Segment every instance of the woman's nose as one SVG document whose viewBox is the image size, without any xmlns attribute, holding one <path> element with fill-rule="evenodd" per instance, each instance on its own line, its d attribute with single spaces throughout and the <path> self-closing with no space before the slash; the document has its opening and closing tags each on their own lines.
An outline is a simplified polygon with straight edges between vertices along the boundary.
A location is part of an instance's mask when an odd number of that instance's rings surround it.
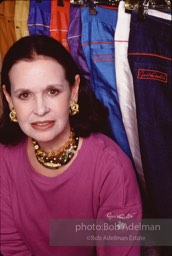
<svg viewBox="0 0 172 256">
<path fill-rule="evenodd" d="M 43 98 L 44 97 L 40 97 L 35 99 L 34 110 L 33 110 L 36 115 L 42 116 L 46 114 L 48 111 L 49 113 L 49 108 Z"/>
</svg>

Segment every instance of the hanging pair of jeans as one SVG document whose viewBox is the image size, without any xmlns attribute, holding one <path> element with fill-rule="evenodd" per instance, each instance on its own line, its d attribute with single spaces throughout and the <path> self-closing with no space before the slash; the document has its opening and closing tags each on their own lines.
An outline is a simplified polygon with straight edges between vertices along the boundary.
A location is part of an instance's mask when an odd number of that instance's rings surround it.
<svg viewBox="0 0 172 256">
<path fill-rule="evenodd" d="M 112 9 L 97 6 L 96 8 L 97 14 L 95 15 L 89 13 L 89 7 L 82 8 L 81 12 L 82 30 L 81 41 L 86 60 L 90 71 L 91 81 L 91 87 L 98 99 L 102 101 L 109 111 L 109 123 L 111 128 L 111 132 L 110 136 L 114 139 L 127 155 L 131 157 L 131 152 L 129 146 L 128 141 L 122 119 L 119 103 L 118 95 L 116 85 L 115 71 L 114 54 L 114 36 L 117 20 L 118 10 Z"/>
<path fill-rule="evenodd" d="M 123 121 L 129 143 L 132 154 L 135 167 L 140 182 L 143 187 L 145 183 L 141 158 L 139 141 L 137 120 L 136 113 L 136 108 L 134 90 L 132 73 L 131 72 L 128 61 L 128 41 L 130 29 L 131 14 L 125 12 L 125 1 L 120 1 L 118 8 L 118 17 L 117 24 L 114 37 L 115 41 L 115 62 L 116 82 L 119 100 Z"/>
<path fill-rule="evenodd" d="M 14 23 L 15 5 L 15 1 L 2 1 L 0 4 L 0 53 L 2 60 L 10 47 L 11 47 L 16 40 L 15 30 Z"/>
<path fill-rule="evenodd" d="M 90 73 L 88 67 L 83 51 L 81 44 L 81 33 L 82 29 L 81 20 L 81 7 L 73 6 L 71 4 L 70 9 L 70 17 L 68 33 L 67 38 L 70 51 L 71 54 L 74 60 L 78 65 L 83 75 L 87 81 L 90 81 Z"/>
<path fill-rule="evenodd" d="M 16 1 L 15 8 L 15 12 L 14 17 L 15 27 L 16 39 L 18 40 L 23 37 L 29 35 L 28 25 L 27 24 L 29 13 L 29 9 L 30 1 L 28 0 L 24 0 L 26 1 Z"/>
<path fill-rule="evenodd" d="M 146 16 L 144 20 L 139 20 L 137 13 L 132 13 L 131 22 L 129 42 L 128 55 L 130 65 L 133 77 L 136 102 L 138 126 L 141 152 L 144 174 L 148 190 L 149 198 L 151 202 L 152 217 L 156 218 L 172 218 L 172 134 L 172 73 L 171 68 L 172 62 L 171 39 L 171 22 L 163 19 L 150 16 Z"/>
<path fill-rule="evenodd" d="M 68 0 L 63 0 L 63 6 L 58 5 L 58 1 L 56 0 L 52 0 L 51 3 L 51 11 L 50 30 L 50 36 L 57 40 L 68 50 L 69 50 L 67 39 L 67 35 L 69 23 L 69 19 L 70 1 Z"/>
<path fill-rule="evenodd" d="M 43 34 L 49 36 L 50 32 L 49 31 L 50 27 L 50 23 L 51 5 L 51 1 L 30 1 L 29 15 L 27 23 L 28 24 L 29 34 L 32 35 L 36 35 Z"/>
</svg>

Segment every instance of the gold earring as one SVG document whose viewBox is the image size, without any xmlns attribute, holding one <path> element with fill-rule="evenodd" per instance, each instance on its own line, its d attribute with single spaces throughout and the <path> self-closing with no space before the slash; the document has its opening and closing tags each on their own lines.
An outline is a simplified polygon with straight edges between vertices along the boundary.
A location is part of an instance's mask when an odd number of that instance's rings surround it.
<svg viewBox="0 0 172 256">
<path fill-rule="evenodd" d="M 79 105 L 73 100 L 71 100 L 70 103 L 70 115 L 72 116 L 76 115 L 79 111 Z"/>
<path fill-rule="evenodd" d="M 13 107 L 9 115 L 11 122 L 18 122 L 15 109 Z"/>
</svg>

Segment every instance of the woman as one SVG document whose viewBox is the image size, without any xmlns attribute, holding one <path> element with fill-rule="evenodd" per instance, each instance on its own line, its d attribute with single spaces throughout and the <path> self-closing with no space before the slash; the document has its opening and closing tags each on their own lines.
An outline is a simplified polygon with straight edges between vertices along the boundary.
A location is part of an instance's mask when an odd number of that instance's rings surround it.
<svg viewBox="0 0 172 256">
<path fill-rule="evenodd" d="M 66 241 L 59 242 L 61 235 L 58 231 L 54 233 L 52 220 L 74 220 L 79 219 L 86 220 L 90 219 L 94 220 L 103 219 L 110 221 L 125 219 L 141 219 L 141 205 L 140 196 L 134 172 L 130 161 L 115 143 L 100 132 L 105 132 L 106 111 L 100 103 L 89 90 L 70 55 L 58 41 L 46 36 L 28 36 L 17 41 L 9 50 L 4 60 L 2 70 L 2 87 L 4 95 L 4 112 L 2 122 L 3 126 L 0 151 L 1 158 L 0 163 L 2 192 L 1 201 L 1 250 L 4 255 L 68 256 L 97 255 L 112 256 L 125 255 L 140 255 L 139 246 L 133 246 L 133 242 L 124 246 L 107 245 L 108 241 L 101 242 L 99 246 L 85 238 L 79 246 L 71 242 L 73 237 Z M 52 233 L 59 238 L 55 242 Z M 78 229 L 74 235 L 78 235 Z"/>
</svg>

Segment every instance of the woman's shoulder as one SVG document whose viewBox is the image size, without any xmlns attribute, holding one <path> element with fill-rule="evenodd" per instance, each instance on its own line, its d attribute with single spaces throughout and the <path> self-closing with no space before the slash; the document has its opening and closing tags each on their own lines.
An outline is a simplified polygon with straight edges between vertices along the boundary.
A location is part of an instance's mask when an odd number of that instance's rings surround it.
<svg viewBox="0 0 172 256">
<path fill-rule="evenodd" d="M 118 145 L 116 142 L 109 137 L 101 133 L 96 133 L 98 134 L 92 134 L 88 139 L 90 144 L 92 145 L 89 147 L 95 150 L 102 151 L 103 153 L 108 155 L 112 157 L 128 158 L 127 156 Z"/>
<path fill-rule="evenodd" d="M 8 145 L 0 144 L 0 174 L 5 179 L 12 178 L 12 180 L 17 172 L 18 174 L 18 168 L 22 166 L 25 152 L 26 152 L 25 148 L 26 144 L 24 143 L 27 143 L 23 141 L 16 145 Z"/>
<path fill-rule="evenodd" d="M 110 191 L 116 191 L 119 197 L 115 200 L 119 202 L 119 206 L 122 202 L 132 203 L 130 201 L 131 198 L 133 201 L 133 205 L 141 202 L 140 200 L 138 187 L 136 177 L 134 170 L 133 165 L 130 159 L 114 141 L 108 137 L 102 134 L 96 134 L 90 136 L 89 141 L 90 139 L 90 149 L 89 153 L 94 159 L 97 151 L 96 167 L 97 165 L 96 173 L 95 178 L 96 176 L 98 182 L 98 186 L 100 185 L 102 190 L 104 193 L 102 194 L 104 199 L 109 195 Z M 114 201 L 114 194 L 112 193 L 113 198 L 112 199 L 112 206 Z M 120 202 L 121 199 L 121 203 Z"/>
<path fill-rule="evenodd" d="M 15 145 L 7 145 L 0 143 L 0 155 L 3 156 L 4 159 L 7 155 L 8 159 L 12 156 L 14 158 L 16 155 L 17 154 L 22 151 L 23 151 L 26 141 L 24 140 L 21 141 L 21 142 Z"/>
<path fill-rule="evenodd" d="M 0 144 L 0 156 L 2 157 L 5 151 L 8 147 L 8 146 L 1 143 Z"/>
<path fill-rule="evenodd" d="M 3 151 L 3 150 L 6 146 L 4 144 L 0 143 L 0 152 Z"/>
<path fill-rule="evenodd" d="M 99 167 L 101 166 L 103 171 L 107 172 L 109 171 L 114 173 L 115 177 L 118 175 L 121 177 L 124 176 L 128 177 L 129 174 L 134 174 L 133 164 L 129 158 L 122 150 L 117 144 L 117 143 L 110 138 L 103 134 L 92 134 L 88 139 L 89 143 L 87 144 L 87 148 L 89 156 L 96 162 L 97 162 Z"/>
</svg>

